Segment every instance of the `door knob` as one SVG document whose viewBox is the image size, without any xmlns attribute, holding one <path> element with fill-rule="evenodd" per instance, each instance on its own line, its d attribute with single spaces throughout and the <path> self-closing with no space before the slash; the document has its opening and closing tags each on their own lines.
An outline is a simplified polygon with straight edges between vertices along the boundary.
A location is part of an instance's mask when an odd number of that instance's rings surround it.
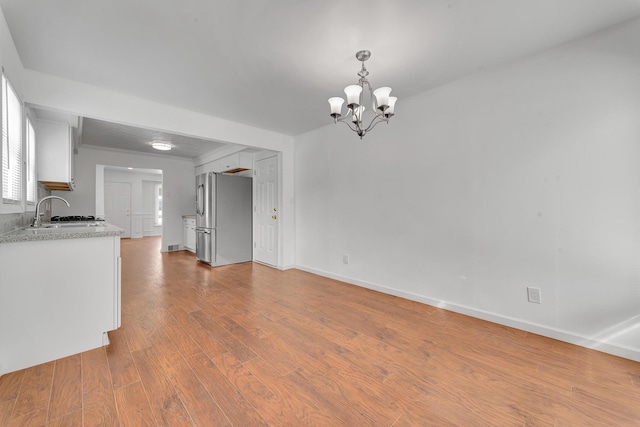
<svg viewBox="0 0 640 427">
<path fill-rule="evenodd" d="M 274 213 L 276 210 L 277 212 L 277 208 L 273 208 Z"/>
<path fill-rule="evenodd" d="M 272 219 L 277 219 L 277 217 L 278 216 L 274 215 L 273 214 Z"/>
</svg>

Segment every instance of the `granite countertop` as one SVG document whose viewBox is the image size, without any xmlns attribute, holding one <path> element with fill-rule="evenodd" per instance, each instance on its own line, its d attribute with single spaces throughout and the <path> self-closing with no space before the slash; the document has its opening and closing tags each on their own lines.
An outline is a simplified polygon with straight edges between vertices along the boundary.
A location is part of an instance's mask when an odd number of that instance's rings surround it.
<svg viewBox="0 0 640 427">
<path fill-rule="evenodd" d="M 24 227 L 4 234 L 0 234 L 0 243 L 22 242 L 46 240 L 89 238 L 111 236 L 120 236 L 124 234 L 124 230 L 111 224 L 104 222 L 91 222 L 88 223 L 43 224 L 43 226 L 38 228 Z"/>
</svg>

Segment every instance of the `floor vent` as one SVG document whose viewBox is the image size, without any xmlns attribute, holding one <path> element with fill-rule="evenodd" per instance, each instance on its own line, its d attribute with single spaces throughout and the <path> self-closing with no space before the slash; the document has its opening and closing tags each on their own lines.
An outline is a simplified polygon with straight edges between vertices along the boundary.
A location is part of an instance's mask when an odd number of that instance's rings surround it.
<svg viewBox="0 0 640 427">
<path fill-rule="evenodd" d="M 180 249 L 180 245 L 179 244 L 175 244 L 173 245 L 169 245 L 168 247 L 168 251 L 176 251 Z"/>
</svg>

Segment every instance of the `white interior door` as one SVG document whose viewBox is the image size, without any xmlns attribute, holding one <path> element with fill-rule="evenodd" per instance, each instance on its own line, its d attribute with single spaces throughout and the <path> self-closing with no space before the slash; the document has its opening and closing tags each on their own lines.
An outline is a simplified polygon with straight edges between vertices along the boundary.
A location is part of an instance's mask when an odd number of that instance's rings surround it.
<svg viewBox="0 0 640 427">
<path fill-rule="evenodd" d="M 105 221 L 125 230 L 123 237 L 131 237 L 131 231 L 130 211 L 131 207 L 131 189 L 129 183 L 113 182 L 105 182 L 104 186 L 105 212 Z"/>
<path fill-rule="evenodd" d="M 278 158 L 275 156 L 262 160 L 256 161 L 255 166 L 256 175 L 254 177 L 254 182 L 256 194 L 256 204 L 254 208 L 255 237 L 254 250 L 254 260 L 274 266 L 278 266 L 278 226 L 280 214 L 278 210 Z"/>
</svg>

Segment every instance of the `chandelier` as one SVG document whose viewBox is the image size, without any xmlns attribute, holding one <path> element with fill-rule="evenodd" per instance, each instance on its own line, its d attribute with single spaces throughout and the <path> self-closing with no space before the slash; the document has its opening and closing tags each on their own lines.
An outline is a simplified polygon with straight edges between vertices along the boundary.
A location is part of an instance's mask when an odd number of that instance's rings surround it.
<svg viewBox="0 0 640 427">
<path fill-rule="evenodd" d="M 364 62 L 371 57 L 371 52 L 367 50 L 361 50 L 356 53 L 356 59 L 362 62 L 362 68 L 358 75 L 360 78 L 358 84 L 347 86 L 344 90 L 347 100 L 347 111 L 345 115 L 341 114 L 344 99 L 340 97 L 333 97 L 328 99 L 331 111 L 330 115 L 334 118 L 334 123 L 343 122 L 359 135 L 360 139 L 380 122 L 389 122 L 390 118 L 394 115 L 394 109 L 397 98 L 389 96 L 392 89 L 389 87 L 383 87 L 373 90 L 367 79 L 369 73 L 366 68 Z M 373 113 L 374 114 L 369 124 L 365 126 L 363 95 L 365 91 L 365 84 L 368 90 Z"/>
</svg>

